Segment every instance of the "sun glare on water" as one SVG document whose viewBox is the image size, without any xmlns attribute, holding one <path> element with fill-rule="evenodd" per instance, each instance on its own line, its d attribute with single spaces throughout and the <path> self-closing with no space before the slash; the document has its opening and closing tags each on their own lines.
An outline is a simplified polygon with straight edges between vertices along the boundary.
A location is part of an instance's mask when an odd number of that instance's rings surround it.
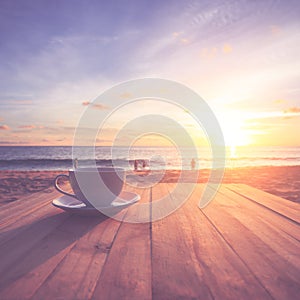
<svg viewBox="0 0 300 300">
<path fill-rule="evenodd" d="M 237 156 L 236 151 L 236 146 L 230 146 L 230 158 L 236 158 L 236 154 Z"/>
</svg>

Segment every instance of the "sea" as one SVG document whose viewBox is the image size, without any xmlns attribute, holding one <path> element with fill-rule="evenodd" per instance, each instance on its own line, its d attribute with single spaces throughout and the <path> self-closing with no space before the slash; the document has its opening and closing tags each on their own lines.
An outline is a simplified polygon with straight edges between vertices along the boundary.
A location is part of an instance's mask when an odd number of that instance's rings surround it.
<svg viewBox="0 0 300 300">
<path fill-rule="evenodd" d="M 79 157 L 72 157 L 72 146 L 0 146 L 0 170 L 67 170 L 74 166 L 74 158 L 79 166 L 86 166 L 91 165 L 96 162 L 97 166 L 115 166 L 122 167 L 128 170 L 133 169 L 135 160 L 139 161 L 139 168 L 142 167 L 140 163 L 146 162 L 143 166 L 154 170 L 159 169 L 181 169 L 186 170 L 191 169 L 191 162 L 193 158 L 195 162 L 195 168 L 200 169 L 212 168 L 212 158 L 211 149 L 208 147 L 193 149 L 169 147 L 133 147 L 129 149 L 120 147 L 116 148 L 98 146 L 92 151 L 87 147 L 81 147 L 80 151 L 75 152 Z M 226 159 L 225 166 L 229 168 L 261 166 L 291 166 L 300 165 L 300 147 L 244 147 L 228 148 L 226 152 Z"/>
</svg>

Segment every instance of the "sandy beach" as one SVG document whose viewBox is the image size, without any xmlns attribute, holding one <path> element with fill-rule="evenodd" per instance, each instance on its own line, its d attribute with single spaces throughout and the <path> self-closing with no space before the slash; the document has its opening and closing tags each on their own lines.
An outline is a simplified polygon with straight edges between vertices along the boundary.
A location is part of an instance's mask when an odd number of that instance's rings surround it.
<svg viewBox="0 0 300 300">
<path fill-rule="evenodd" d="M 222 183 L 243 183 L 268 192 L 294 202 L 300 202 L 300 166 L 278 167 L 268 167 L 254 167 L 227 169 Z M 0 204 L 4 205 L 7 203 L 15 201 L 25 196 L 39 192 L 49 193 L 54 189 L 53 184 L 54 179 L 57 175 L 62 173 L 67 174 L 67 172 L 57 171 L 0 171 Z M 167 170 L 161 181 L 162 182 L 177 182 L 180 174 L 179 170 Z M 208 170 L 200 170 L 198 182 L 207 182 L 209 173 Z M 131 171 L 127 173 L 128 178 L 133 175 Z M 191 178 L 193 178 L 193 173 L 190 171 Z M 141 175 L 147 176 L 141 173 Z"/>
</svg>

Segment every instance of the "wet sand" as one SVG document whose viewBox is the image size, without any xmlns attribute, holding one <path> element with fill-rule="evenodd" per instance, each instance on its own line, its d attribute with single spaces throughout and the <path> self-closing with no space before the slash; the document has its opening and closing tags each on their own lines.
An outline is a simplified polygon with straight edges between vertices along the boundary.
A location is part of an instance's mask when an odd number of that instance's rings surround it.
<svg viewBox="0 0 300 300">
<path fill-rule="evenodd" d="M 287 167 L 254 167 L 227 169 L 222 183 L 243 183 L 295 202 L 300 202 L 300 166 L 289 166 Z M 26 196 L 39 192 L 49 193 L 54 189 L 53 184 L 54 180 L 57 175 L 62 173 L 67 174 L 67 172 L 57 171 L 0 171 L 0 204 L 3 205 L 6 203 L 12 202 Z M 181 171 L 173 170 L 167 170 L 162 178 L 160 182 L 177 182 Z M 203 183 L 207 182 L 209 174 L 209 170 L 200 170 L 198 181 Z M 195 172 L 191 171 L 186 171 L 189 179 L 189 175 L 192 181 L 195 177 Z M 133 172 L 128 172 L 127 176 L 128 180 L 134 178 Z M 147 173 L 139 172 L 138 176 L 146 177 Z"/>
</svg>

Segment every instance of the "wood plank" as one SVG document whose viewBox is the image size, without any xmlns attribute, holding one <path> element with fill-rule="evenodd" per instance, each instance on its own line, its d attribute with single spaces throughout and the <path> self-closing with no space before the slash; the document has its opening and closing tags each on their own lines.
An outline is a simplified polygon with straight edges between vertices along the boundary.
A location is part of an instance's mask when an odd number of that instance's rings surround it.
<svg viewBox="0 0 300 300">
<path fill-rule="evenodd" d="M 15 265 L 17 261 L 23 257 L 33 249 L 36 247 L 39 247 L 39 242 L 69 218 L 68 214 L 63 213 L 48 217 L 47 217 L 31 224 L 22 232 L 1 246 L 0 269 L 0 277 L 2 277 L 1 283 L 3 283 L 3 278 L 5 278 L 7 274 L 7 270 L 11 268 Z"/>
<path fill-rule="evenodd" d="M 39 207 L 40 202 L 34 202 L 39 208 L 30 207 L 29 202 L 22 206 L 24 210 L 20 217 L 14 211 L 17 221 L 14 225 L 12 216 L 5 216 L 7 222 L 0 236 L 1 251 L 0 264 L 0 299 L 91 299 L 180 299 L 266 299 L 270 298 L 283 299 L 296 298 L 300 286 L 299 227 L 293 214 L 296 206 L 293 204 L 291 209 L 284 210 L 282 199 L 273 208 L 274 198 L 259 194 L 259 203 L 252 199 L 255 195 L 254 191 L 245 198 L 237 184 L 229 189 L 222 187 L 214 200 L 203 210 L 196 208 L 204 186 L 199 185 L 190 200 L 181 208 L 169 216 L 153 223 L 136 224 L 122 223 L 106 218 L 90 218 L 68 215 L 51 206 L 50 201 L 41 197 L 46 204 Z M 171 207 L 175 208 L 180 199 L 170 195 L 174 185 L 158 184 L 152 190 L 151 195 L 144 190 L 141 202 L 155 201 L 165 196 L 165 204 L 154 207 L 159 212 L 146 211 L 137 204 L 122 212 L 125 219 L 145 222 L 154 216 L 163 216 Z M 142 191 L 131 186 L 131 190 Z M 279 206 L 280 214 L 275 212 Z"/>
<path fill-rule="evenodd" d="M 12 285 L 16 288 L 5 288 L 2 294 L 9 298 L 14 298 L 17 291 L 22 291 L 23 298 L 24 293 L 31 297 L 31 296 L 35 289 L 37 289 L 43 280 L 49 275 L 49 277 L 58 278 L 51 273 L 51 270 L 55 270 L 57 269 L 61 270 L 61 268 L 54 268 L 58 263 L 61 264 L 61 261 L 66 255 L 70 250 L 69 247 L 73 248 L 74 244 L 67 248 L 67 250 L 65 249 L 52 258 L 45 264 L 41 264 L 41 266 L 38 266 L 31 271 L 30 271 L 21 278 L 21 280 L 18 280 Z M 89 293 L 91 290 L 90 285 L 92 281 L 90 277 L 95 278 L 94 283 L 95 284 L 97 277 L 100 273 L 101 269 L 91 268 L 92 272 L 91 272 L 90 276 L 84 276 L 84 280 L 88 280 L 88 284 L 83 284 L 79 291 L 76 295 L 84 295 L 84 291 L 87 286 Z M 62 264 L 67 265 L 72 261 L 77 261 L 73 258 L 77 256 L 75 254 L 82 243 L 85 244 L 84 238 L 83 241 L 73 250 L 71 255 L 67 255 L 68 259 L 66 259 L 67 262 Z M 67 273 L 70 273 L 70 268 L 65 268 L 67 269 L 62 268 L 65 272 L 67 276 L 62 276 L 66 278 L 72 277 Z M 47 288 L 40 288 L 36 295 L 39 299 L 39 295 L 43 294 L 43 291 L 47 290 Z M 100 242 L 96 247 L 100 253 L 100 257 L 103 249 Z M 32 262 L 34 265 L 35 257 L 40 255 L 39 252 L 33 251 L 35 254 Z M 54 288 L 45 293 L 45 295 L 52 295 L 49 291 L 54 291 L 60 290 Z M 112 229 L 116 226 L 109 226 L 109 230 L 105 231 L 117 231 Z M 111 234 L 106 233 L 106 237 L 102 235 L 102 238 L 107 239 Z M 53 210 L 58 211 L 55 207 L 49 206 L 49 210 Z M 56 286 L 61 286 L 61 281 L 56 281 Z M 94 233 L 96 238 L 100 236 L 97 231 Z M 14 275 L 21 271 L 15 270 L 12 272 Z M 26 292 L 24 289 L 20 289 L 23 285 L 27 287 Z M 32 283 L 32 278 L 36 279 L 34 285 Z M 61 275 L 64 272 L 52 272 L 57 273 Z M 74 281 L 79 283 L 84 281 L 82 280 Z M 9 277 L 9 273 L 6 277 L 6 282 Z M 68 217 L 70 216 L 65 213 L 62 214 Z M 25 252 L 23 248 L 20 252 L 21 253 Z M 99 265 L 99 257 L 96 261 Z M 45 248 L 49 248 L 49 245 L 46 245 Z M 11 256 L 16 259 L 16 255 Z M 78 267 L 82 266 L 82 264 L 77 265 Z M 89 265 L 85 264 L 83 265 L 87 267 Z M 33 241 L 34 239 L 32 236 L 31 240 Z M 84 262 L 86 259 L 80 260 Z M 27 265 L 31 263 L 27 261 Z M 74 286 L 74 282 L 73 280 L 72 286 Z M 41 243 L 43 247 L 43 240 Z M 90 236 L 89 239 L 93 240 Z M 13 290 L 16 293 L 12 293 Z M 70 299 L 74 299 L 71 296 Z M 45 282 L 49 283 L 48 280 Z M 116 223 L 118 222 L 113 221 Z M 26 236 L 26 230 L 25 233 Z M 33 228 L 29 229 L 30 230 Z M 55 279 L 54 282 L 55 284 Z"/>
<path fill-rule="evenodd" d="M 90 299 L 94 292 L 95 287 L 113 243 L 120 226 L 120 222 L 108 217 L 100 215 L 91 219 L 96 221 L 97 225 L 92 228 L 82 237 L 78 240 L 70 251 L 48 277 L 35 293 L 32 299 L 51 299 L 61 297 L 65 299 Z M 122 220 L 126 214 L 127 210 L 125 209 L 118 214 L 118 219 Z"/>
<path fill-rule="evenodd" d="M 264 206 L 281 214 L 286 217 L 291 219 L 300 225 L 300 204 L 279 197 L 263 191 L 244 184 L 233 184 L 228 186 L 231 190 L 248 198 Z"/>
<path fill-rule="evenodd" d="M 126 222 L 133 223 L 147 223 L 151 221 L 150 208 L 151 203 L 150 198 L 150 189 L 145 188 L 141 188 L 129 185 L 127 185 L 126 188 L 127 191 L 136 193 L 141 196 L 141 198 L 137 204 L 136 202 L 136 205 L 131 206 L 124 217 L 124 221 Z"/>
<path fill-rule="evenodd" d="M 210 288 L 204 278 L 205 270 L 199 265 L 198 261 L 190 244 L 189 227 L 187 220 L 188 217 L 180 210 L 178 210 L 167 217 L 152 223 L 152 291 L 153 299 L 213 299 Z M 152 199 L 161 199 L 168 194 L 168 189 L 166 184 L 159 184 L 152 188 Z M 173 201 L 170 197 L 163 201 Z"/>
<path fill-rule="evenodd" d="M 224 207 L 220 205 L 222 199 L 217 196 L 209 205 L 202 210 L 215 228 L 221 234 L 228 244 L 233 249 L 248 268 L 261 283 L 272 297 L 276 299 L 292 299 L 296 298 L 299 292 L 299 285 L 300 271 L 295 267 L 287 268 L 289 262 L 281 256 L 267 244 L 254 232 L 248 228 L 235 217 L 235 212 L 234 208 Z M 256 230 L 264 230 L 262 223 Z M 257 205 L 257 212 L 262 208 Z M 247 218 L 247 214 L 245 211 L 245 218 Z M 245 201 L 242 197 L 240 201 Z M 231 214 L 228 210 L 232 210 Z"/>
<path fill-rule="evenodd" d="M 12 221 L 1 227 L 0 238 L 0 246 L 15 238 L 20 235 L 26 230 L 34 223 L 50 218 L 58 214 L 63 212 L 51 205 L 51 200 L 44 205 L 33 211 L 33 212 L 18 219 L 14 222 Z"/>
<path fill-rule="evenodd" d="M 10 215 L 6 213 L 9 211 L 19 210 L 22 210 L 27 207 L 33 203 L 37 203 L 40 202 L 35 200 L 41 196 L 49 196 L 52 194 L 58 194 L 58 193 L 54 188 L 49 192 L 42 192 L 32 193 L 32 194 L 21 197 L 17 200 L 6 204 L 0 204 L 1 208 L 0 213 L 0 220 L 1 220 L 8 215 Z"/>
<path fill-rule="evenodd" d="M 68 299 L 89 299 L 92 294 L 113 241 L 120 224 L 121 223 L 103 216 L 89 218 L 84 216 L 78 223 L 84 226 L 83 222 L 89 223 L 81 237 L 76 236 L 78 239 L 74 240 L 74 245 L 57 266 L 50 271 L 43 281 L 41 281 L 39 287 L 35 292 L 31 299 L 55 299 L 59 298 Z"/>
<path fill-rule="evenodd" d="M 54 269 L 61 259 L 72 245 L 76 239 L 85 229 L 86 225 L 81 228 L 75 225 L 76 219 L 72 216 L 66 213 L 61 213 L 34 223 L 16 239 L 10 241 L 2 247 L 3 253 L 1 257 L 1 274 L 0 295 L 6 296 L 3 299 L 13 299 L 18 298 L 14 293 L 21 292 L 25 294 L 19 295 L 20 298 L 25 298 L 26 294 L 30 298 L 31 295 L 38 286 L 37 282 L 42 281 L 45 276 Z M 15 284 L 24 287 L 21 289 L 15 289 L 11 287 Z M 75 234 L 70 234 L 70 231 L 78 229 Z M 45 272 L 38 272 L 41 267 Z M 20 278 L 22 284 L 17 283 Z M 23 286 L 22 282 L 29 283 Z"/>
<path fill-rule="evenodd" d="M 150 223 L 140 223 L 136 224 L 123 222 L 117 235 L 98 282 L 93 295 L 92 299 L 151 299 L 151 260 L 150 237 Z M 138 213 L 142 213 L 141 219 L 144 220 L 145 215 L 143 211 L 137 209 L 138 205 L 134 205 L 128 209 L 127 215 L 135 216 L 139 219 Z M 148 203 L 150 199 L 150 191 L 145 188 L 142 195 L 141 203 Z M 133 219 L 131 217 L 127 219 Z"/>
<path fill-rule="evenodd" d="M 182 201 L 176 201 L 176 199 L 171 199 L 170 196 L 170 192 L 166 184 L 166 186 L 165 187 L 163 183 L 161 184 L 156 185 L 152 191 L 152 221 L 154 222 L 158 220 L 162 219 L 173 213 L 176 209 L 182 205 Z"/>
<path fill-rule="evenodd" d="M 186 251 L 192 252 L 194 264 L 198 264 L 203 271 L 203 278 L 209 288 L 214 299 L 271 299 L 270 295 L 265 290 L 257 279 L 247 267 L 240 258 L 225 241 L 222 236 L 209 221 L 202 211 L 198 209 L 198 204 L 205 185 L 198 185 L 196 189 L 188 200 L 184 205 L 178 212 L 181 216 L 185 216 L 183 223 L 178 223 L 177 228 L 180 227 L 184 228 L 184 234 L 182 237 L 188 245 Z M 184 197 L 187 194 L 183 193 Z"/>
<path fill-rule="evenodd" d="M 62 212 L 61 210 L 52 206 L 52 201 L 56 198 L 61 196 L 62 194 L 56 191 L 49 193 L 39 192 L 23 198 L 17 201 L 18 203 L 15 208 L 9 204 L 10 207 L 2 218 L 0 222 L 1 229 L 0 234 L 0 246 L 10 240 L 14 238 L 28 228 L 33 223 L 35 223 L 43 219 L 48 218 Z"/>
<path fill-rule="evenodd" d="M 12 224 L 16 223 L 25 218 L 33 214 L 37 211 L 45 207 L 48 207 L 54 199 L 63 195 L 55 191 L 51 193 L 37 193 L 23 199 L 20 199 L 18 205 L 14 206 L 10 206 L 2 215 L 0 219 L 0 225 L 2 229 Z"/>
<path fill-rule="evenodd" d="M 13 212 L 17 211 L 26 211 L 26 209 L 31 208 L 39 204 L 44 201 L 52 200 L 60 196 L 62 196 L 63 195 L 53 188 L 50 189 L 50 190 L 33 193 L 22 197 L 17 200 L 4 205 L 1 205 L 0 218 L 0 222 L 6 218 L 6 217 L 10 217 Z M 70 187 L 67 186 L 65 189 L 67 191 L 71 191 Z"/>
<path fill-rule="evenodd" d="M 50 201 L 56 198 L 54 197 L 49 199 L 47 196 L 43 195 L 39 195 L 39 198 L 35 198 L 35 202 L 34 200 L 33 203 L 28 202 L 25 204 L 19 205 L 15 207 L 11 207 L 10 209 L 6 210 L 5 215 L 1 217 L 0 223 L 1 229 L 6 227 L 24 217 L 45 206 L 52 202 Z"/>
<path fill-rule="evenodd" d="M 256 202 L 242 196 L 236 193 L 226 186 L 221 187 L 219 191 L 220 196 L 218 199 L 223 201 L 218 202 L 222 207 L 226 207 L 229 213 L 234 213 L 236 217 L 238 214 L 241 221 L 245 221 L 250 224 L 257 227 L 251 227 L 253 232 L 258 234 L 266 232 L 264 235 L 266 239 L 270 238 L 270 245 L 274 245 L 275 241 L 281 242 L 283 248 L 292 250 L 293 246 L 299 247 L 300 237 L 300 233 L 299 226 L 289 218 L 284 218 L 281 214 L 277 214 L 274 210 L 264 206 L 258 206 Z M 291 247 L 286 247 L 288 242 Z M 251 219 L 253 223 L 249 223 Z"/>
</svg>

